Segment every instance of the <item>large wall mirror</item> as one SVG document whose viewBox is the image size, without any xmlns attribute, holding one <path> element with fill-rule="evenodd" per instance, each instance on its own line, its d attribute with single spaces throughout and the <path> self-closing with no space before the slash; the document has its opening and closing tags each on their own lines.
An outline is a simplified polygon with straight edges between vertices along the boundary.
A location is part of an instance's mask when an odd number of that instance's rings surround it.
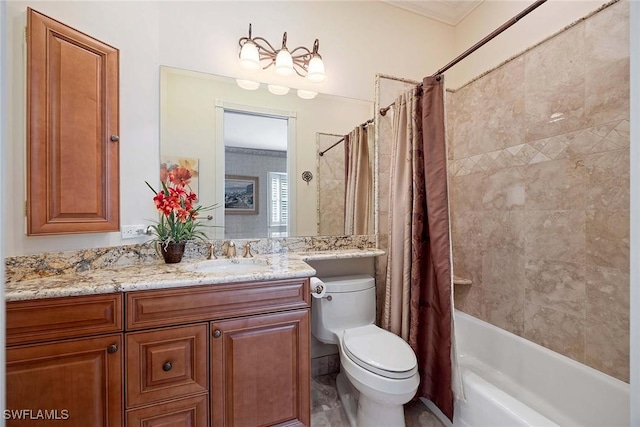
<svg viewBox="0 0 640 427">
<path fill-rule="evenodd" d="M 317 153 L 334 144 L 353 129 L 373 116 L 373 104 L 367 101 L 320 94 L 313 99 L 301 99 L 293 89 L 287 95 L 274 95 L 267 90 L 266 85 L 251 91 L 240 88 L 233 78 L 161 66 L 161 124 L 160 169 L 186 168 L 190 171 L 192 188 L 198 194 L 201 205 L 218 205 L 211 213 L 209 234 L 210 238 L 262 238 L 345 234 L 341 219 L 344 215 L 344 146 L 340 143 L 320 158 Z M 313 173 L 311 182 L 303 181 L 302 174 L 306 171 Z M 373 154 L 370 165 L 373 171 Z"/>
</svg>

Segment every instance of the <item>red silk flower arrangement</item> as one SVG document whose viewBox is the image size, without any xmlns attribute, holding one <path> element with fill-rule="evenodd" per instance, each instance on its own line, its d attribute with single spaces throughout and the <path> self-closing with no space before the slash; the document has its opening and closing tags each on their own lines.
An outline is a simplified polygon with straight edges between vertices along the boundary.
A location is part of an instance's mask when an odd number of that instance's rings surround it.
<svg viewBox="0 0 640 427">
<path fill-rule="evenodd" d="M 145 182 L 155 195 L 153 201 L 159 213 L 159 220 L 157 224 L 151 226 L 157 241 L 163 244 L 176 243 L 181 243 L 194 239 L 207 240 L 207 235 L 197 228 L 204 225 L 197 220 L 199 213 L 215 208 L 215 205 L 204 207 L 195 205 L 198 199 L 196 194 L 192 191 L 188 184 L 190 180 L 184 180 L 184 174 L 169 173 L 166 181 L 162 181 L 162 191 L 156 191 L 149 183 Z"/>
</svg>

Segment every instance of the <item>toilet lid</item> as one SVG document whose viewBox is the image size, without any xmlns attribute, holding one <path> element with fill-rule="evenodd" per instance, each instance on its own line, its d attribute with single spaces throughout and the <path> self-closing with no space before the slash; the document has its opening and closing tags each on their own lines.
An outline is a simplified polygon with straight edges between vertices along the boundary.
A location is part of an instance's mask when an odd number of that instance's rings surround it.
<svg viewBox="0 0 640 427">
<path fill-rule="evenodd" d="M 390 378 L 408 378 L 416 372 L 417 362 L 414 352 L 404 340 L 392 333 L 379 328 L 373 324 L 361 327 L 344 330 L 343 339 L 343 346 L 348 357 L 361 367 L 382 376 Z"/>
</svg>

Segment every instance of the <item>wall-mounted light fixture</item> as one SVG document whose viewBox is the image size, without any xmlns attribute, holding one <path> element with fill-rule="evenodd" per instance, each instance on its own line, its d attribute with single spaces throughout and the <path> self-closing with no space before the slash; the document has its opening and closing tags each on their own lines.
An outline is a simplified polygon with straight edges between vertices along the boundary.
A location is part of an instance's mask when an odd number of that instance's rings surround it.
<svg viewBox="0 0 640 427">
<path fill-rule="evenodd" d="M 249 23 L 249 35 L 239 39 L 240 51 L 240 63 L 243 67 L 251 70 L 266 69 L 273 66 L 276 73 L 283 76 L 289 76 L 295 73 L 313 83 L 319 83 L 326 79 L 324 63 L 321 56 L 318 52 L 319 46 L 319 40 L 315 39 L 312 49 L 302 46 L 289 50 L 286 45 L 288 35 L 284 31 L 281 49 L 275 49 L 264 37 L 252 37 L 252 25 Z M 312 91 L 302 91 L 306 93 L 308 99 Z"/>
</svg>

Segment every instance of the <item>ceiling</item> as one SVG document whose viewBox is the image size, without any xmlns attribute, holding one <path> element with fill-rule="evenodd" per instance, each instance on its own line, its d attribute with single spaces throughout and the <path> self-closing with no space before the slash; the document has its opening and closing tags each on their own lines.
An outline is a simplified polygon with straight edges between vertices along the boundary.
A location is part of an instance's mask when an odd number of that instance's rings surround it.
<svg viewBox="0 0 640 427">
<path fill-rule="evenodd" d="M 224 116 L 224 141 L 226 146 L 283 151 L 287 151 L 288 133 L 288 120 L 285 118 L 280 118 L 237 112 L 225 111 Z"/>
<path fill-rule="evenodd" d="M 456 25 L 480 4 L 484 0 L 390 0 L 381 0 L 386 3 L 427 17 L 450 25 Z"/>
</svg>

